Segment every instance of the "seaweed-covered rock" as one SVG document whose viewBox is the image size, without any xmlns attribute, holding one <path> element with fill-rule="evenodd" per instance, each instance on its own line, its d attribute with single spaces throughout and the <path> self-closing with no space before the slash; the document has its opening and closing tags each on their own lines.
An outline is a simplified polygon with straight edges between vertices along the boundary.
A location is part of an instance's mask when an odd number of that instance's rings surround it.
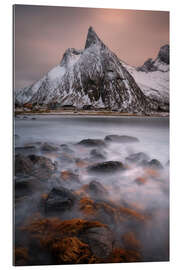
<svg viewBox="0 0 180 270">
<path fill-rule="evenodd" d="M 119 171 L 123 171 L 125 168 L 123 164 L 124 163 L 122 163 L 118 161 L 105 161 L 107 162 L 98 163 L 94 165 L 88 167 L 88 171 L 94 173 L 114 173 Z"/>
<path fill-rule="evenodd" d="M 68 210 L 72 208 L 75 202 L 76 198 L 74 194 L 69 190 L 63 187 L 59 187 L 57 188 L 53 188 L 48 195 L 48 196 L 45 203 L 45 211 L 48 212 L 62 212 Z"/>
<path fill-rule="evenodd" d="M 106 227 L 95 227 L 93 228 L 89 228 L 85 233 L 80 235 L 80 239 L 84 242 L 88 244 L 91 250 L 97 257 L 101 258 L 105 258 L 109 256 L 112 251 L 113 238 L 112 235 L 111 231 Z"/>
<path fill-rule="evenodd" d="M 105 147 L 106 145 L 104 141 L 99 139 L 83 139 L 85 140 L 81 140 L 78 144 L 78 145 L 82 145 L 86 147 Z"/>
<path fill-rule="evenodd" d="M 107 142 L 122 143 L 130 143 L 139 142 L 139 139 L 135 137 L 123 135 L 119 136 L 121 135 L 108 135 L 105 137 L 105 141 Z"/>
</svg>

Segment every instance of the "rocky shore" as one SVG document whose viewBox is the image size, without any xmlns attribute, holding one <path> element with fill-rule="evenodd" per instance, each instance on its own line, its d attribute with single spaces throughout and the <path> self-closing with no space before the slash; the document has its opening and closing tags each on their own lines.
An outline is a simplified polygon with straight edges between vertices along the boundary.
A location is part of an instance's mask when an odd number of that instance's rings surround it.
<svg viewBox="0 0 180 270">
<path fill-rule="evenodd" d="M 113 144 L 119 149 L 125 144 L 129 147 L 139 142 L 138 138 L 128 135 L 118 136 L 120 135 L 111 134 L 101 139 L 82 139 L 81 141 L 67 144 L 56 144 L 52 142 L 32 142 L 19 147 L 15 146 L 14 161 L 14 201 L 15 215 L 14 262 L 16 266 L 29 265 L 78 264 L 130 262 L 155 261 L 169 260 L 168 231 L 168 205 L 161 206 L 155 202 L 157 198 L 154 194 L 155 188 L 168 200 L 168 179 L 167 172 L 169 164 L 165 164 L 143 152 L 130 153 L 125 160 L 109 160 L 107 154 Z M 157 244 L 157 237 L 160 226 L 164 233 Z M 148 200 L 140 199 L 140 195 L 148 198 Z M 165 224 L 163 230 L 161 224 Z M 15 140 L 19 138 L 17 134 Z"/>
</svg>

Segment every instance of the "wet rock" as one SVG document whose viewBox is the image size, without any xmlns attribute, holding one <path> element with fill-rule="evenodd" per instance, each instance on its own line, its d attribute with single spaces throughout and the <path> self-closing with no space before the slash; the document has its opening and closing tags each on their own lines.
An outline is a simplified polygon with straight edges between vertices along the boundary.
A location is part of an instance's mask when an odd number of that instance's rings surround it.
<svg viewBox="0 0 180 270">
<path fill-rule="evenodd" d="M 105 147 L 106 145 L 104 141 L 99 139 L 83 139 L 85 140 L 81 140 L 78 144 L 78 145 L 82 145 L 86 147 Z"/>
<path fill-rule="evenodd" d="M 163 167 L 159 160 L 155 159 L 152 159 L 148 164 L 148 166 L 154 169 L 163 169 Z"/>
<path fill-rule="evenodd" d="M 47 177 L 51 175 L 57 168 L 57 164 L 52 162 L 49 158 L 43 156 L 33 155 L 29 155 L 28 157 L 31 161 L 33 164 L 33 170 L 32 174 L 42 178 L 43 177 Z"/>
<path fill-rule="evenodd" d="M 100 149 L 92 149 L 90 153 L 91 158 L 97 160 L 105 160 L 106 159 L 105 156 L 105 151 L 101 151 Z"/>
<path fill-rule="evenodd" d="M 88 171 L 94 173 L 114 173 L 119 171 L 123 171 L 125 169 L 124 166 L 121 162 L 117 161 L 105 161 L 107 162 L 98 163 L 94 165 L 88 167 Z"/>
<path fill-rule="evenodd" d="M 105 258 L 109 256 L 112 251 L 113 239 L 111 231 L 108 228 L 104 227 L 95 227 L 87 230 L 86 231 L 83 235 L 82 233 L 79 238 L 84 242 L 88 244 L 91 250 L 94 255 L 100 258 Z"/>
<path fill-rule="evenodd" d="M 66 153 L 72 154 L 75 152 L 66 144 L 61 144 L 60 146 L 60 150 L 61 150 Z"/>
<path fill-rule="evenodd" d="M 119 136 L 121 135 L 108 135 L 105 137 L 105 141 L 107 142 L 122 143 L 130 143 L 139 142 L 139 139 L 135 137 L 123 135 Z"/>
<path fill-rule="evenodd" d="M 15 175 L 20 174 L 31 174 L 33 166 L 33 163 L 32 162 L 28 157 L 21 154 L 17 154 L 16 156 L 15 154 Z"/>
<path fill-rule="evenodd" d="M 46 142 L 42 144 L 41 149 L 43 151 L 48 151 L 46 152 L 53 151 L 57 151 L 58 149 L 58 147 L 54 145 L 50 144 Z"/>
<path fill-rule="evenodd" d="M 65 171 L 61 171 L 61 173 L 60 178 L 64 181 L 69 183 L 70 182 L 80 183 L 79 175 L 74 173 L 74 172 L 67 170 L 63 170 Z"/>
<path fill-rule="evenodd" d="M 37 192 L 39 190 L 44 189 L 44 180 L 42 183 L 41 180 L 36 178 L 37 177 L 31 176 L 27 176 L 27 175 L 25 176 L 15 177 L 15 182 L 14 180 L 15 186 L 15 198 L 18 198 L 30 195 L 34 192 Z"/>
<path fill-rule="evenodd" d="M 75 202 L 76 198 L 74 194 L 69 190 L 63 187 L 58 187 L 60 188 L 53 188 L 48 195 L 47 199 L 45 203 L 45 211 L 49 213 L 50 212 L 62 212 L 68 210 L 70 210 L 73 206 Z"/>
<path fill-rule="evenodd" d="M 15 147 L 15 153 L 19 154 L 18 153 L 24 154 L 28 155 L 26 154 L 31 154 L 35 152 L 36 151 L 36 147 L 33 145 L 24 145 L 26 146 L 19 147 Z"/>
<path fill-rule="evenodd" d="M 89 189 L 90 193 L 94 196 L 100 197 L 104 197 L 108 195 L 108 191 L 106 190 L 102 184 L 97 181 L 91 181 L 89 184 Z"/>
<path fill-rule="evenodd" d="M 126 158 L 127 161 L 132 163 L 136 163 L 142 165 L 146 165 L 148 160 L 149 160 L 148 154 L 147 156 L 146 154 L 142 152 L 140 152 L 132 154 Z"/>
</svg>

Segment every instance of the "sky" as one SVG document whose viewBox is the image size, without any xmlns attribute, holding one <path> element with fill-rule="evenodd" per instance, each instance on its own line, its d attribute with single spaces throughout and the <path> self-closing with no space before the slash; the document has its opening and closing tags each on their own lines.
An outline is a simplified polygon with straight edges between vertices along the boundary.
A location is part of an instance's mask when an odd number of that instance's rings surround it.
<svg viewBox="0 0 180 270">
<path fill-rule="evenodd" d="M 161 46 L 169 43 L 169 12 L 163 11 L 151 11 L 116 9 L 88 8 L 66 7 L 37 6 L 23 5 L 16 5 L 14 9 L 14 69 L 15 89 L 27 86 L 38 80 L 52 68 L 60 63 L 62 56 L 66 49 L 70 48 L 83 49 L 85 45 L 86 38 L 89 26 L 92 26 L 104 44 L 108 46 L 120 59 L 133 66 L 140 66 L 149 58 L 155 58 Z"/>
</svg>

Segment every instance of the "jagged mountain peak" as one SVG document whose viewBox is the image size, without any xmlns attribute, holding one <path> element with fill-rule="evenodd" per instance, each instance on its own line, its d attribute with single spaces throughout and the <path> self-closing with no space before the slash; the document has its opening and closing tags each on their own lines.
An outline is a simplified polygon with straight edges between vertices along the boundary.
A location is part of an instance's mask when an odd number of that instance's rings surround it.
<svg viewBox="0 0 180 270">
<path fill-rule="evenodd" d="M 115 109 L 124 112 L 148 112 L 148 111 L 157 109 L 157 104 L 147 98 L 136 83 L 134 79 L 123 65 L 116 55 L 103 43 L 95 32 L 91 26 L 88 31 L 88 32 L 84 50 L 80 51 L 73 48 L 70 48 L 66 50 L 59 65 L 50 70 L 44 77 L 30 86 L 20 90 L 15 93 L 15 100 L 16 104 L 21 105 L 28 103 L 40 105 L 46 104 L 47 105 L 55 104 L 57 106 L 62 106 L 72 104 L 79 109 L 86 105 L 90 105 L 96 108 L 102 108 Z"/>
<path fill-rule="evenodd" d="M 143 65 L 139 67 L 137 67 L 137 71 L 148 72 L 156 71 L 160 71 L 164 72 L 169 71 L 169 45 L 167 44 L 160 47 L 157 57 L 156 58 L 156 59 L 149 58 L 149 59 L 145 61 Z"/>
<path fill-rule="evenodd" d="M 157 58 L 158 58 L 163 62 L 167 64 L 169 64 L 169 45 L 167 44 L 163 46 L 162 46 L 159 51 Z"/>
<path fill-rule="evenodd" d="M 85 49 L 89 48 L 91 46 L 97 44 L 95 45 L 105 46 L 94 30 L 92 26 L 90 26 L 88 30 L 88 32 L 85 45 Z"/>
</svg>

